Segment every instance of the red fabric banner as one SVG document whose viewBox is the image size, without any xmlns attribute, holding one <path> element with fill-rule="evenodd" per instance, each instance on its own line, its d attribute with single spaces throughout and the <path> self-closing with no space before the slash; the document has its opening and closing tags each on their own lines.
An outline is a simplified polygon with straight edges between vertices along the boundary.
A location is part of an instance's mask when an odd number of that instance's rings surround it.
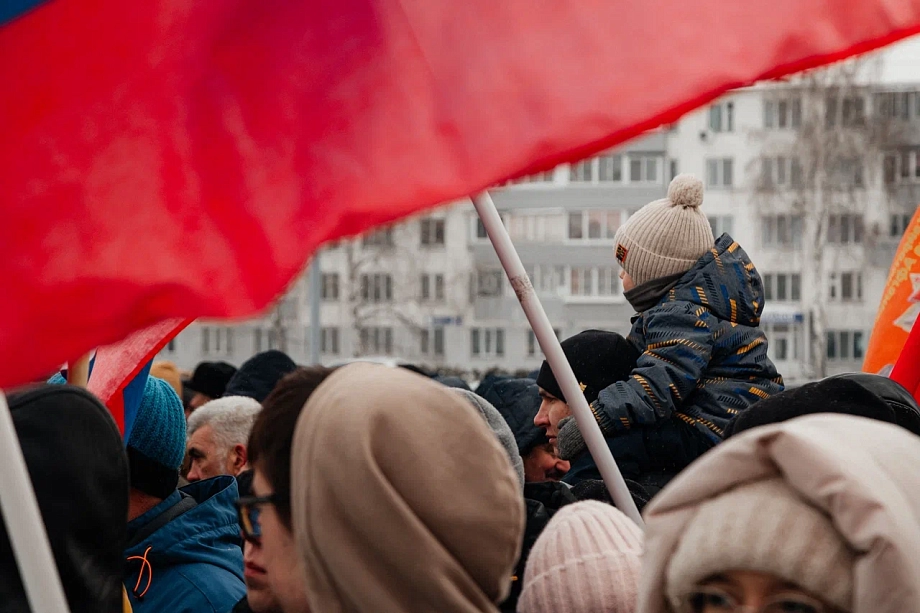
<svg viewBox="0 0 920 613">
<path fill-rule="evenodd" d="M 524 0 L 444 2 L 425 0 L 315 0 L 304 2 L 147 0 L 50 0 L 0 26 L 0 246 L 4 298 L 0 304 L 0 387 L 23 382 L 89 350 L 169 317 L 236 317 L 256 314 L 284 289 L 318 245 L 477 191 L 512 177 L 589 155 L 669 121 L 734 87 L 826 63 L 912 35 L 920 29 L 920 0 L 682 0 L 543 2 Z"/>
</svg>

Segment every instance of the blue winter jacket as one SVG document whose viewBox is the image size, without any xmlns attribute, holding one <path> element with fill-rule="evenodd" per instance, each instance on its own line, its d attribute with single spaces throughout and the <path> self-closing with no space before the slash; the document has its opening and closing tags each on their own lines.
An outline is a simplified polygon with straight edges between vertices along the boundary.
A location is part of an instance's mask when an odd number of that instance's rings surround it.
<svg viewBox="0 0 920 613">
<path fill-rule="evenodd" d="M 179 503 L 185 511 L 126 551 L 125 585 L 134 613 L 228 613 L 245 594 L 243 579 L 243 561 L 234 502 L 238 497 L 236 481 L 232 476 L 222 476 L 194 483 L 174 493 L 159 505 L 128 524 L 129 542 L 145 527 Z"/>
<path fill-rule="evenodd" d="M 721 440 L 725 425 L 736 415 L 754 403 L 783 390 L 783 381 L 767 354 L 767 340 L 758 326 L 764 305 L 764 290 L 762 280 L 746 253 L 728 234 L 717 239 L 713 250 L 701 258 L 655 306 L 637 316 L 628 339 L 641 354 L 630 378 L 603 389 L 592 407 L 606 436 L 618 437 L 639 429 L 660 427 L 675 418 L 680 419 L 714 444 Z"/>
</svg>

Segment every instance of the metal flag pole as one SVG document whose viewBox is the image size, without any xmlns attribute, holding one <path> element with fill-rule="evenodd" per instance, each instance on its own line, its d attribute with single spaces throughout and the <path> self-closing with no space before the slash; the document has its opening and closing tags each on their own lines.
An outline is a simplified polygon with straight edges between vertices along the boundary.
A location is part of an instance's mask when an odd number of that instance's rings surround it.
<svg viewBox="0 0 920 613">
<path fill-rule="evenodd" d="M 484 192 L 472 197 L 472 201 L 544 354 L 573 412 L 577 424 L 617 508 L 643 528 L 644 523 L 583 393 L 522 264 L 519 256 L 488 192 Z"/>
<path fill-rule="evenodd" d="M 36 613 L 70 613 L 35 494 L 15 430 L 5 395 L 0 390 L 0 509 L 19 569 L 21 579 L 32 611 Z"/>
</svg>

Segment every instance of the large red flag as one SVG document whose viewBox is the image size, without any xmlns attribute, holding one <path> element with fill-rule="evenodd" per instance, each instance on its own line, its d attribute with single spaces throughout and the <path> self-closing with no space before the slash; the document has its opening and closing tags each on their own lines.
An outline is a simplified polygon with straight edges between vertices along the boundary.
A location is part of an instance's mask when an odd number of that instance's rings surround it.
<svg viewBox="0 0 920 613">
<path fill-rule="evenodd" d="M 528 0 L 313 0 L 306 2 L 146 0 L 49 0 L 0 26 L 0 278 L 0 386 L 22 382 L 87 350 L 168 317 L 245 316 L 262 309 L 293 277 L 319 244 L 485 188 L 505 179 L 594 153 L 671 120 L 732 88 L 836 60 L 914 34 L 920 27 L 920 0 L 674 0 L 557 2 Z M 37 0 L 20 0 L 4 5 L 0 21 L 12 10 Z"/>
</svg>

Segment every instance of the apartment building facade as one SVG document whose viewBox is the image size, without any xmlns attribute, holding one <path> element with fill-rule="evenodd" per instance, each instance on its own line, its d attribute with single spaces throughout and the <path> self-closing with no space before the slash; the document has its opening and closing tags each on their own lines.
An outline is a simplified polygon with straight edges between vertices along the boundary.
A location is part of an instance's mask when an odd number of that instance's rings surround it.
<svg viewBox="0 0 920 613">
<path fill-rule="evenodd" d="M 492 195 L 560 339 L 590 328 L 627 332 L 633 312 L 623 297 L 613 250 L 613 233 L 628 217 L 645 203 L 665 196 L 669 180 L 679 172 L 694 173 L 707 184 L 704 208 L 716 236 L 728 231 L 748 252 L 763 277 L 767 299 L 762 324 L 770 342 L 770 354 L 790 383 L 798 384 L 820 376 L 859 369 L 894 251 L 920 199 L 920 83 L 852 84 L 817 90 L 809 83 L 795 80 L 738 90 L 669 126 L 612 151 L 496 188 Z M 329 246 L 321 253 L 321 357 L 329 365 L 364 356 L 390 356 L 436 369 L 480 373 L 495 367 L 511 371 L 538 369 L 543 357 L 471 204 L 459 202 L 358 239 Z M 237 364 L 257 351 L 280 347 L 304 364 L 310 356 L 309 285 L 307 277 L 299 279 L 275 310 L 264 318 L 235 326 L 195 323 L 161 354 L 187 368 L 204 359 L 223 359 Z M 840 149 L 817 162 L 812 150 L 827 140 Z M 909 326 L 917 315 L 910 311 L 902 324 Z"/>
</svg>

